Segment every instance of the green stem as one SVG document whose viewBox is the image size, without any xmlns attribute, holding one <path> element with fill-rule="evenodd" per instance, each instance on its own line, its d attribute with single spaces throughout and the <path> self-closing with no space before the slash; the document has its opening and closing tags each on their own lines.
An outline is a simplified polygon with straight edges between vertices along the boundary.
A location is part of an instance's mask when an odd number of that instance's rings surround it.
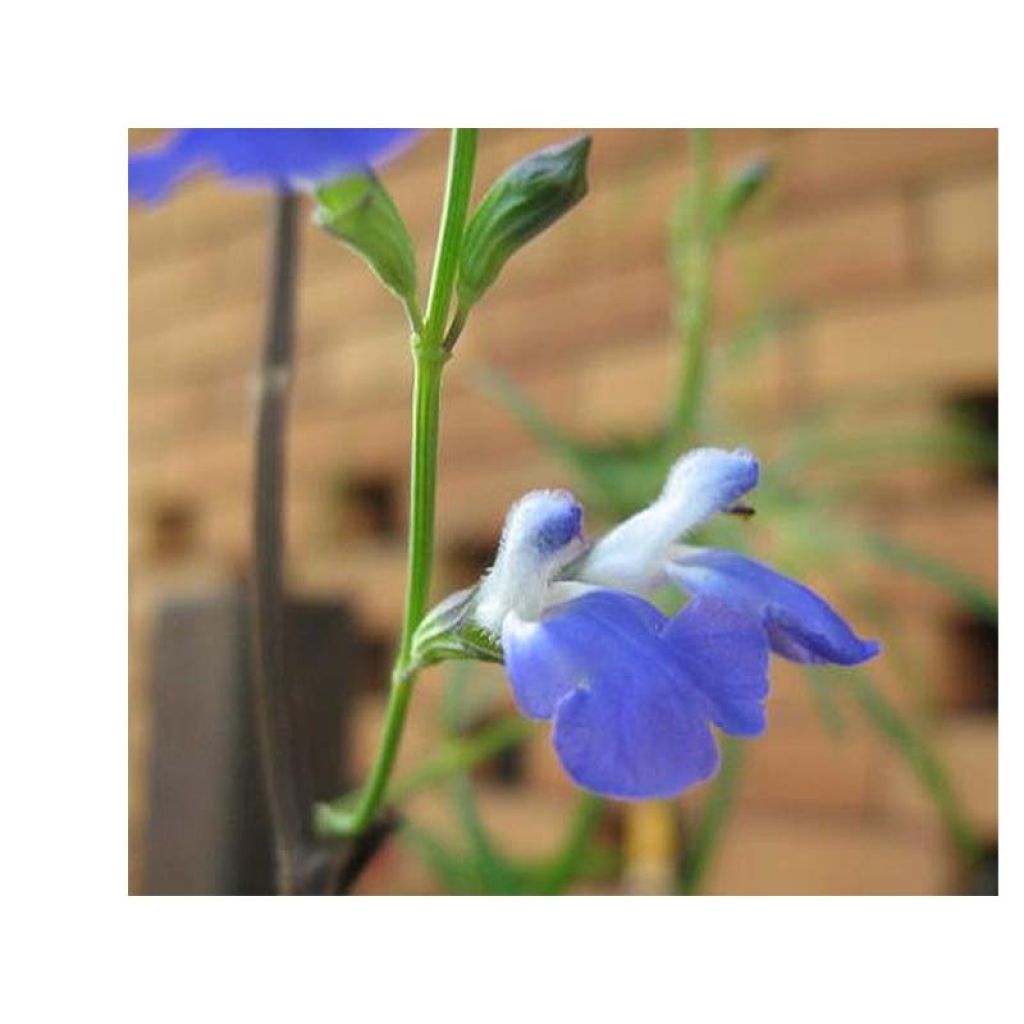
<svg viewBox="0 0 1024 1024">
<path fill-rule="evenodd" d="M 410 661 L 414 635 L 427 609 L 432 568 L 442 369 L 448 357 L 443 344 L 471 191 L 476 152 L 477 129 L 453 129 L 451 141 L 447 182 L 432 278 L 422 333 L 413 337 L 414 378 L 407 586 L 402 631 L 391 680 L 391 690 L 379 749 L 368 780 L 350 814 L 325 813 L 325 808 L 318 808 L 317 826 L 334 834 L 359 835 L 371 823 L 385 795 L 396 758 L 413 689 L 415 670 Z"/>
<path fill-rule="evenodd" d="M 690 149 L 692 184 L 677 215 L 673 240 L 674 258 L 681 296 L 679 327 L 683 361 L 680 387 L 671 432 L 672 450 L 692 439 L 698 421 L 707 365 L 707 349 L 706 338 L 710 321 L 713 275 L 714 235 L 710 217 L 714 194 L 711 135 L 708 129 L 694 129 L 691 134 Z"/>
<path fill-rule="evenodd" d="M 429 344 L 440 347 L 444 337 L 448 311 L 456 275 L 472 185 L 477 145 L 477 129 L 456 129 L 452 131 L 450 147 L 447 185 L 436 254 L 425 316 L 424 339 Z"/>
</svg>

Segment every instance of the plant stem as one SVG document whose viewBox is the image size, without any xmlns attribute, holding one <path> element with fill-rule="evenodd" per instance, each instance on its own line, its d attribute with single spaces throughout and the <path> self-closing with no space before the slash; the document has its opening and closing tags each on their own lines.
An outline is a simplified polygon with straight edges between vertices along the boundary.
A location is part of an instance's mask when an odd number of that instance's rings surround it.
<svg viewBox="0 0 1024 1024">
<path fill-rule="evenodd" d="M 707 365 L 707 333 L 710 320 L 713 277 L 714 239 L 710 216 L 714 195 L 711 136 L 708 129 L 695 129 L 691 132 L 689 151 L 692 183 L 678 212 L 673 231 L 673 252 L 681 298 L 681 306 L 678 317 L 683 362 L 679 392 L 670 432 L 672 452 L 692 439 L 698 423 Z"/>
<path fill-rule="evenodd" d="M 291 693 L 284 660 L 283 514 L 282 510 L 285 473 L 284 437 L 293 353 L 294 302 L 297 255 L 296 219 L 298 199 L 292 192 L 280 191 L 274 199 L 274 236 L 266 335 L 260 363 L 254 470 L 251 595 L 253 643 L 253 678 L 262 768 L 274 837 L 278 892 L 285 894 L 300 891 L 310 836 L 306 818 L 311 804 L 311 771 L 299 733 L 295 695 Z"/>
<path fill-rule="evenodd" d="M 443 367 L 449 355 L 443 345 L 471 191 L 476 152 L 476 129 L 453 129 L 451 141 L 447 183 L 431 283 L 422 334 L 413 336 L 414 379 L 407 587 L 402 631 L 391 680 L 391 690 L 380 746 L 366 785 L 350 815 L 331 815 L 331 832 L 356 836 L 368 827 L 385 795 L 403 731 L 415 677 L 410 660 L 414 635 L 427 609 L 432 568 L 441 386 Z"/>
<path fill-rule="evenodd" d="M 440 347 L 444 339 L 448 310 L 455 281 L 474 173 L 477 142 L 477 129 L 455 129 L 451 133 L 447 184 L 424 323 L 423 342 L 434 347 Z"/>
</svg>

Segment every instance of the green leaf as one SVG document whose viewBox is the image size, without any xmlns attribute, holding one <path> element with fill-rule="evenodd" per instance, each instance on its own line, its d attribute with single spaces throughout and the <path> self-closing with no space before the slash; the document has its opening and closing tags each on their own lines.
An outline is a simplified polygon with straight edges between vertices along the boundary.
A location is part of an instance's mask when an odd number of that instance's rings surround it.
<svg viewBox="0 0 1024 1024">
<path fill-rule="evenodd" d="M 531 892 L 540 895 L 558 895 L 566 891 L 577 877 L 593 864 L 587 856 L 588 849 L 604 816 L 604 802 L 600 797 L 585 791 L 580 797 L 574 817 L 560 849 L 550 862 L 538 869 L 531 880 Z"/>
<path fill-rule="evenodd" d="M 366 262 L 385 285 L 399 297 L 406 306 L 414 329 L 420 328 L 420 318 L 416 296 L 416 262 L 413 244 L 400 213 L 388 192 L 372 172 L 367 172 L 343 178 L 317 188 L 315 192 L 317 204 L 313 217 L 315 223 L 342 241 Z"/>
<path fill-rule="evenodd" d="M 949 592 L 985 621 L 995 624 L 998 619 L 997 598 L 984 586 L 942 560 L 919 551 L 910 546 L 878 534 L 866 534 L 863 541 L 868 552 L 883 564 L 915 575 Z"/>
<path fill-rule="evenodd" d="M 389 791 L 389 799 L 399 804 L 413 794 L 432 787 L 461 773 L 467 772 L 477 764 L 529 739 L 533 731 L 533 725 L 530 720 L 517 716 L 509 716 L 498 720 L 472 735 L 448 740 L 435 754 L 404 776 L 395 781 Z"/>
<path fill-rule="evenodd" d="M 518 874 L 514 866 L 508 863 L 498 854 L 479 814 L 470 776 L 462 773 L 452 780 L 452 798 L 459 821 L 468 842 L 472 863 L 482 883 L 485 892 L 494 895 L 515 894 L 520 888 Z"/>
<path fill-rule="evenodd" d="M 415 851 L 433 872 L 441 885 L 449 894 L 464 895 L 473 895 L 481 893 L 481 885 L 473 865 L 428 831 L 410 822 L 405 822 L 400 834 L 405 844 Z"/>
<path fill-rule="evenodd" d="M 533 153 L 507 170 L 491 187 L 467 225 L 461 250 L 457 287 L 459 307 L 463 313 L 476 302 L 497 277 L 501 269 L 515 251 L 557 220 L 583 198 L 587 191 L 586 164 L 591 144 L 589 135 Z"/>
</svg>

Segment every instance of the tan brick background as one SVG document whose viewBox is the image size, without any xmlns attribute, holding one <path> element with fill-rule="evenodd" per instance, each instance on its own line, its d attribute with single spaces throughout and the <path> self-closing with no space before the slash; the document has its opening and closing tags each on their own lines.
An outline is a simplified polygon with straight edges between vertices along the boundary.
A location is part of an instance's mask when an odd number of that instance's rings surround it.
<svg viewBox="0 0 1024 1024">
<path fill-rule="evenodd" d="M 874 394 L 879 400 L 851 420 L 850 429 L 941 425 L 955 398 L 996 395 L 997 138 L 992 130 L 728 130 L 715 133 L 717 159 L 724 168 L 758 155 L 777 162 L 777 177 L 722 253 L 717 281 L 716 338 L 723 338 L 764 301 L 785 302 L 798 313 L 789 329 L 745 370 L 716 381 L 716 408 L 747 430 L 740 440 L 766 456 L 793 413 L 820 401 Z M 483 364 L 504 369 L 560 426 L 596 440 L 655 427 L 677 372 L 666 239 L 669 210 L 688 173 L 684 131 L 595 131 L 588 197 L 571 215 L 516 258 L 483 302 L 462 339 L 446 386 L 442 436 L 437 595 L 462 580 L 495 539 L 504 510 L 525 488 L 567 483 L 567 472 L 482 390 L 476 375 Z M 267 197 L 208 179 L 192 182 L 160 209 L 133 208 L 130 220 L 131 830 L 136 840 L 146 813 L 145 772 L 149 732 L 147 651 L 154 610 L 164 596 L 228 579 L 246 564 L 252 375 L 261 332 L 268 237 Z M 289 577 L 296 592 L 344 595 L 356 609 L 365 639 L 379 649 L 397 636 L 404 579 L 404 514 L 410 372 L 402 314 L 365 268 L 338 244 L 309 225 L 303 229 L 298 344 L 288 495 Z M 799 673 L 779 670 L 767 737 L 751 745 L 738 804 L 709 879 L 709 891 L 743 893 L 908 893 L 953 891 L 957 884 L 951 851 L 933 811 L 900 761 L 858 722 L 837 739 L 822 731 Z M 955 604 L 940 592 L 893 572 L 877 574 L 877 591 L 901 609 L 900 631 L 942 704 L 933 735 L 948 757 L 955 788 L 987 837 L 996 830 L 996 716 L 969 697 L 976 664 L 957 642 Z M 991 587 L 996 579 L 995 488 L 976 474 L 942 466 L 867 475 L 850 514 L 952 562 Z M 540 730 L 530 744 L 519 786 L 485 785 L 484 816 L 504 843 L 527 856 L 556 844 L 573 799 Z M 444 176 L 445 135 L 432 133 L 383 174 L 418 243 L 424 279 Z M 573 131 L 483 131 L 477 191 L 513 159 Z M 430 751 L 436 735 L 438 672 L 422 680 L 401 761 L 408 766 Z M 397 846 L 366 877 L 366 891 L 431 891 L 431 877 Z M 384 695 L 370 680 L 359 698 L 357 758 L 368 760 Z M 398 528 L 382 531 L 359 498 L 369 490 L 392 494 Z M 443 830 L 448 809 L 440 795 L 426 794 L 414 806 L 415 818 Z M 133 843 L 133 883 L 144 874 L 143 851 Z"/>
</svg>

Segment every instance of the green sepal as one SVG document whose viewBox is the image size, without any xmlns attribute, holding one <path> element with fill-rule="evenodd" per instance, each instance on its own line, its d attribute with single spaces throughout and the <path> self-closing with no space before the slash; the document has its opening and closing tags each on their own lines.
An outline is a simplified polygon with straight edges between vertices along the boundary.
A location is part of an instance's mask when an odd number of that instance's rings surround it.
<svg viewBox="0 0 1024 1024">
<path fill-rule="evenodd" d="M 717 191 L 713 211 L 715 234 L 721 234 L 730 226 L 738 214 L 755 198 L 772 173 L 772 165 L 763 159 L 745 165 L 732 174 Z"/>
<path fill-rule="evenodd" d="M 502 650 L 496 639 L 487 631 L 472 621 L 471 615 L 478 589 L 474 587 L 452 594 L 427 614 L 416 631 L 413 641 L 411 661 L 418 668 L 450 660 L 472 660 L 495 663 L 503 663 Z"/>
<path fill-rule="evenodd" d="M 516 250 L 553 223 L 583 198 L 587 192 L 586 165 L 591 143 L 588 135 L 535 152 L 511 167 L 494 182 L 467 225 L 460 256 L 457 290 L 460 309 L 468 310 L 495 280 L 503 266 Z"/>
<path fill-rule="evenodd" d="M 417 279 L 415 252 L 411 238 L 396 205 L 385 188 L 372 172 L 368 171 L 336 180 L 315 190 L 317 205 L 313 215 L 314 223 L 342 241 L 367 263 L 383 283 L 405 303 L 415 328 L 419 316 L 416 297 Z"/>
</svg>

